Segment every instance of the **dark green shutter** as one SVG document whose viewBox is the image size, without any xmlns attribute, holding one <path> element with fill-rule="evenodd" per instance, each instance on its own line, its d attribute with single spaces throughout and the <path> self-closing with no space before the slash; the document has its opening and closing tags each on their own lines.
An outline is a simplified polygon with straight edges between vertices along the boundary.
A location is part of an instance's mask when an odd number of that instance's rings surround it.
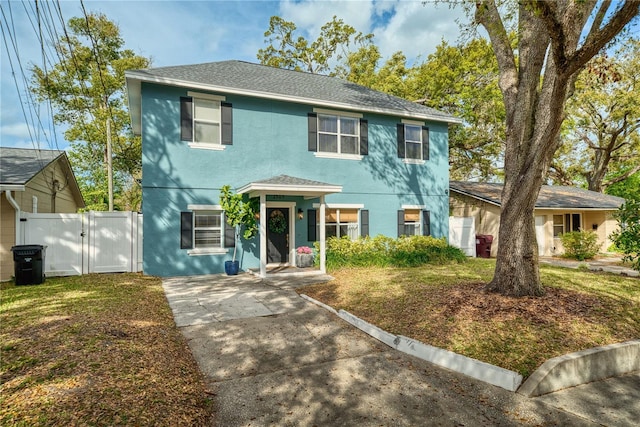
<svg viewBox="0 0 640 427">
<path fill-rule="evenodd" d="M 180 121 L 181 131 L 180 129 L 181 140 L 186 141 L 193 141 L 193 115 L 192 102 L 193 102 L 191 97 L 180 97 Z"/>
<path fill-rule="evenodd" d="M 317 120 L 317 113 L 308 113 L 308 151 L 317 152 L 317 129 L 318 125 Z"/>
<path fill-rule="evenodd" d="M 233 122 L 232 106 L 230 103 L 226 103 L 222 102 L 221 105 L 221 144 L 226 145 L 232 145 L 233 141 Z"/>
<path fill-rule="evenodd" d="M 193 249 L 193 213 L 189 211 L 180 213 L 180 249 Z"/>
<path fill-rule="evenodd" d="M 429 160 L 429 131 L 428 127 L 423 126 L 422 129 L 422 159 L 426 161 L 427 160 Z"/>
<path fill-rule="evenodd" d="M 398 210 L 397 213 L 397 233 L 398 237 L 400 237 L 405 234 L 404 214 L 404 210 Z"/>
<path fill-rule="evenodd" d="M 430 211 L 428 210 L 422 210 L 423 233 L 421 233 L 425 236 L 429 236 L 431 235 L 430 224 Z"/>
<path fill-rule="evenodd" d="M 405 157 L 405 133 L 404 124 L 397 124 L 397 153 L 398 157 L 404 159 Z"/>
<path fill-rule="evenodd" d="M 369 236 L 369 211 L 367 210 L 361 210 L 360 213 L 360 233 L 361 237 L 365 237 Z"/>
<path fill-rule="evenodd" d="M 313 242 L 317 240 L 316 231 L 317 226 L 316 215 L 316 210 L 314 209 L 308 209 L 307 212 L 308 234 L 308 238 L 306 239 L 310 242 Z"/>
<path fill-rule="evenodd" d="M 368 121 L 366 120 L 361 119 L 360 122 L 360 155 L 368 155 Z"/>
</svg>

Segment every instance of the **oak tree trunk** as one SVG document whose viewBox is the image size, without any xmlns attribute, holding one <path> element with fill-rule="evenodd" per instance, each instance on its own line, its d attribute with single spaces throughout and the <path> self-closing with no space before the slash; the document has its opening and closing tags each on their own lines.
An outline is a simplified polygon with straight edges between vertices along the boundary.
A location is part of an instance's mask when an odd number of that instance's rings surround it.
<svg viewBox="0 0 640 427">
<path fill-rule="evenodd" d="M 535 235 L 534 208 L 543 178 L 559 145 L 558 136 L 563 119 L 566 98 L 577 74 L 596 53 L 621 30 L 638 12 L 640 2 L 626 1 L 611 14 L 609 2 L 586 1 L 562 0 L 551 2 L 528 1 L 522 0 L 518 2 L 517 58 L 495 0 L 476 1 L 476 21 L 485 27 L 490 37 L 500 70 L 499 84 L 506 108 L 505 180 L 502 195 L 498 253 L 494 278 L 487 286 L 488 290 L 514 296 L 538 296 L 542 294 L 538 265 L 538 253 Z M 583 29 L 595 10 L 589 31 L 583 39 Z M 610 21 L 605 25 L 601 25 L 608 16 Z"/>
</svg>

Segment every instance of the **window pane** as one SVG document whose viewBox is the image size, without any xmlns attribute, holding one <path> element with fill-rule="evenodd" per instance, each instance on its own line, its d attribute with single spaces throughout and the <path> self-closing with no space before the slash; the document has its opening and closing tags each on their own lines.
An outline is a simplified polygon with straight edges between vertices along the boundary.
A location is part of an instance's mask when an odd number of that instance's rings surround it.
<svg viewBox="0 0 640 427">
<path fill-rule="evenodd" d="M 325 214 L 326 212 L 326 216 L 325 219 L 326 223 L 336 223 L 337 221 L 337 210 L 335 209 L 326 209 Z"/>
<path fill-rule="evenodd" d="M 340 237 L 347 236 L 348 236 L 348 227 L 345 223 L 345 225 L 340 225 Z"/>
<path fill-rule="evenodd" d="M 327 225 L 326 228 L 326 238 L 333 237 L 337 237 L 337 226 L 335 225 Z"/>
<path fill-rule="evenodd" d="M 563 225 L 554 225 L 553 228 L 554 237 L 558 237 L 563 234 Z"/>
<path fill-rule="evenodd" d="M 195 142 L 202 142 L 207 143 L 220 144 L 220 137 L 219 124 L 195 122 Z"/>
<path fill-rule="evenodd" d="M 348 235 L 351 240 L 357 240 L 359 236 L 358 231 L 358 225 L 357 223 L 355 224 L 349 224 L 348 227 Z"/>
<path fill-rule="evenodd" d="M 340 212 L 340 222 L 342 223 L 346 223 L 350 222 L 357 223 L 358 219 L 358 213 L 357 209 L 341 209 Z"/>
<path fill-rule="evenodd" d="M 344 135 L 357 135 L 357 130 L 356 132 L 358 120 L 357 119 L 341 117 L 340 120 L 340 133 Z"/>
<path fill-rule="evenodd" d="M 220 121 L 220 102 L 218 101 L 206 100 L 194 98 L 195 108 L 195 119 L 211 121 L 218 122 Z"/>
<path fill-rule="evenodd" d="M 221 214 L 212 211 L 210 212 L 203 211 L 195 213 L 195 228 L 210 227 L 221 227 Z"/>
<path fill-rule="evenodd" d="M 554 226 L 559 225 L 563 225 L 563 216 L 561 215 L 553 215 L 553 222 Z"/>
<path fill-rule="evenodd" d="M 354 137 L 342 136 L 341 139 L 341 153 L 346 154 L 359 154 L 358 143 L 358 138 Z"/>
<path fill-rule="evenodd" d="M 418 126 L 409 125 L 405 125 L 405 141 L 421 142 L 421 136 L 422 128 Z"/>
<path fill-rule="evenodd" d="M 336 116 L 324 116 L 320 115 L 322 116 L 318 116 L 319 122 L 319 132 L 324 132 L 337 133 L 338 129 L 337 118 Z"/>
<path fill-rule="evenodd" d="M 413 223 L 414 222 L 419 222 L 420 220 L 420 210 L 416 209 L 406 209 L 404 212 L 404 221 Z"/>
<path fill-rule="evenodd" d="M 323 134 L 319 134 L 319 151 L 324 152 L 338 153 L 337 146 L 337 136 L 335 135 Z"/>
<path fill-rule="evenodd" d="M 221 230 L 195 230 L 195 248 L 204 248 L 221 247 Z"/>
<path fill-rule="evenodd" d="M 406 142 L 406 158 L 409 159 L 416 159 L 421 160 L 422 158 L 422 154 L 421 143 L 418 143 Z"/>
<path fill-rule="evenodd" d="M 415 235 L 419 235 L 420 233 L 420 225 L 419 223 L 411 224 L 413 223 L 409 223 L 405 224 L 405 230 L 404 234 L 408 236 Z"/>
</svg>

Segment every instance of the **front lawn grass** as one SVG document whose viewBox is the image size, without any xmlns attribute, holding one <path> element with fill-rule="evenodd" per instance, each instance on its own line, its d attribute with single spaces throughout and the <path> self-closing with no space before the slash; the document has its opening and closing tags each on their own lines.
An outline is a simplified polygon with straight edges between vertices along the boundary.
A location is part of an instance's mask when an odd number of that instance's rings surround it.
<svg viewBox="0 0 640 427">
<path fill-rule="evenodd" d="M 541 277 L 546 293 L 542 298 L 513 298 L 485 292 L 484 285 L 492 279 L 496 260 L 470 259 L 463 264 L 431 265 L 414 268 L 346 268 L 330 272 L 336 279 L 331 282 L 299 288 L 297 292 L 306 294 L 337 309 L 343 309 L 391 333 L 404 335 L 417 340 L 520 373 L 526 378 L 547 359 L 588 348 L 640 338 L 640 279 L 622 276 L 541 265 Z"/>
<path fill-rule="evenodd" d="M 211 408 L 206 394 L 204 381 L 185 341 L 175 324 L 159 279 L 137 274 L 95 274 L 75 277 L 49 278 L 41 285 L 18 286 L 8 283 L 1 284 L 0 318 L 0 426 L 52 426 L 85 425 L 97 426 L 134 425 L 174 426 L 179 425 L 203 425 L 211 422 Z"/>
</svg>

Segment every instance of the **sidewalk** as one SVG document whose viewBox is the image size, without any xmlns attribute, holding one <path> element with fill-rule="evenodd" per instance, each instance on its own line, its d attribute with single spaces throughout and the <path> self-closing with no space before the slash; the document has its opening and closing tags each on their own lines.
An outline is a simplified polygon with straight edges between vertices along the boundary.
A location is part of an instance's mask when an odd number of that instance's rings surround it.
<svg viewBox="0 0 640 427">
<path fill-rule="evenodd" d="M 586 261 L 579 261 L 556 257 L 540 257 L 539 259 L 540 263 L 548 264 L 562 267 L 573 268 L 579 268 L 583 266 L 593 271 L 602 271 L 617 274 L 625 275 L 631 277 L 640 277 L 640 272 L 634 270 L 628 267 L 617 265 L 617 263 L 621 262 L 621 257 L 602 257 Z"/>
<path fill-rule="evenodd" d="M 293 289 L 300 285 L 300 279 L 283 279 L 270 283 L 249 275 L 232 277 L 218 275 L 167 279 L 162 283 L 176 319 L 207 381 L 216 411 L 216 426 L 254 426 L 273 425 L 296 426 L 344 426 L 501 425 L 557 425 L 586 426 L 603 424 L 599 417 L 571 410 L 565 402 L 540 398 L 531 399 L 470 378 L 396 351 L 363 333 L 327 311 L 300 298 Z M 630 402 L 624 416 L 614 425 L 631 425 L 640 413 L 640 395 Z M 579 408 L 592 403 L 573 400 L 570 391 L 566 397 Z M 618 395 L 607 394 L 599 404 L 609 408 L 606 398 Z"/>
</svg>

